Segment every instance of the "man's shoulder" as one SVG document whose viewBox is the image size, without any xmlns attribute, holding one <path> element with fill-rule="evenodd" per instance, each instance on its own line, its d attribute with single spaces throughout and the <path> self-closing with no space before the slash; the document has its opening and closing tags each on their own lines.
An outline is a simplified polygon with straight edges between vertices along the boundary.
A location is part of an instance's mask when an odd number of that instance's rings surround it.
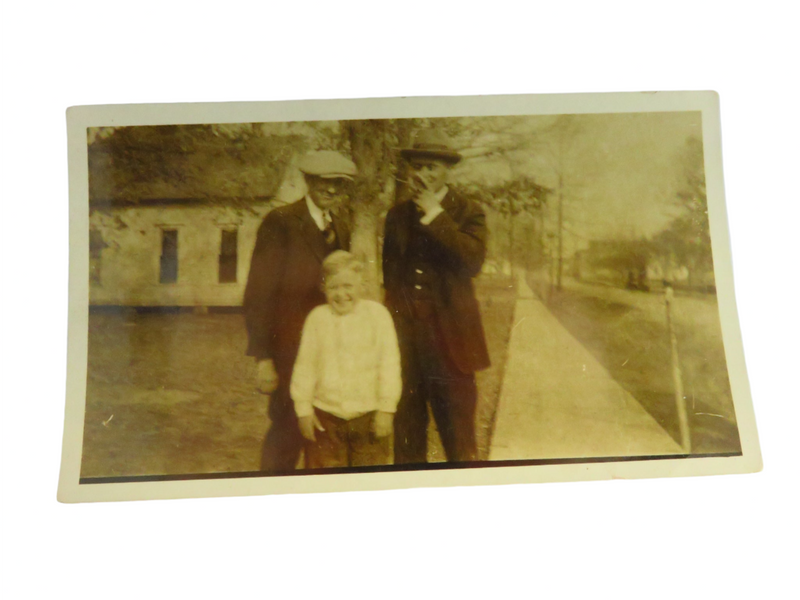
<svg viewBox="0 0 800 600">
<path fill-rule="evenodd" d="M 299 200 L 291 203 L 278 205 L 273 208 L 265 215 L 264 220 L 284 220 L 290 217 L 296 217 L 301 216 L 306 208 L 304 199 Z"/>
<path fill-rule="evenodd" d="M 393 216 L 399 213 L 407 212 L 413 204 L 413 201 L 409 200 L 405 200 L 391 207 L 387 213 L 387 218 L 391 215 Z"/>
<path fill-rule="evenodd" d="M 303 210 L 308 210 L 305 206 L 304 199 L 291 203 L 278 206 L 270 210 L 264 217 L 261 224 L 261 230 L 266 230 L 281 229 L 287 227 L 291 227 L 298 219 L 302 219 L 303 214 Z"/>
<path fill-rule="evenodd" d="M 477 202 L 462 195 L 456 190 L 449 188 L 444 200 L 443 201 L 443 206 L 447 207 L 449 205 L 450 208 L 461 212 L 470 213 L 484 213 L 483 207 Z"/>
</svg>

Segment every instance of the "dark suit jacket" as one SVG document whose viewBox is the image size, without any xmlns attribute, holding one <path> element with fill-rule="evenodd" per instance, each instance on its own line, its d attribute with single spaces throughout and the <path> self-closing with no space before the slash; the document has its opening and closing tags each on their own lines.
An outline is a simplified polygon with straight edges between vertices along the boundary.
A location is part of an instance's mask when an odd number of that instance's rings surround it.
<svg viewBox="0 0 800 600">
<path fill-rule="evenodd" d="M 305 198 L 294 203 L 274 209 L 265 218 L 258 231 L 244 297 L 244 307 L 249 341 L 247 354 L 257 359 L 273 359 L 282 386 L 288 386 L 291 373 L 298 349 L 304 321 L 313 308 L 325 302 L 325 297 L 321 289 L 321 264 L 327 252 L 323 235 L 310 215 Z M 340 249 L 349 249 L 350 236 L 347 227 L 333 214 L 333 223 Z"/>
<path fill-rule="evenodd" d="M 449 190 L 442 203 L 443 212 L 428 225 L 421 227 L 422 233 L 429 237 L 432 257 L 428 257 L 436 270 L 432 292 L 436 313 L 444 340 L 451 358 L 460 371 L 467 373 L 487 368 L 490 363 L 478 303 L 475 296 L 472 278 L 479 274 L 485 258 L 487 233 L 485 215 L 480 206 L 457 196 Z M 408 201 L 392 208 L 386 216 L 383 255 L 383 272 L 387 306 L 394 315 L 402 314 L 407 305 L 409 296 L 405 279 L 406 253 L 412 220 L 417 219 L 415 203 Z"/>
</svg>

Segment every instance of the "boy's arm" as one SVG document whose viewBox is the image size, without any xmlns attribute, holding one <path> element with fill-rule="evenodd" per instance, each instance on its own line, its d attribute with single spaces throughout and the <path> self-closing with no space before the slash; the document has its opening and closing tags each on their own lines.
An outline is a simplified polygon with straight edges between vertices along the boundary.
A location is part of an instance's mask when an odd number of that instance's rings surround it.
<svg viewBox="0 0 800 600">
<path fill-rule="evenodd" d="M 390 313 L 385 307 L 378 305 L 377 317 L 378 323 L 379 356 L 378 379 L 378 411 L 388 413 L 394 413 L 399 402 L 402 391 L 402 385 L 400 355 L 396 332 Z"/>
<path fill-rule="evenodd" d="M 377 438 L 384 438 L 390 436 L 393 430 L 393 423 L 394 413 L 380 411 L 376 411 L 372 427 L 372 431 Z"/>
<path fill-rule="evenodd" d="M 321 313 L 315 310 L 307 318 L 302 331 L 300 344 L 292 375 L 290 387 L 290 394 L 295 406 L 295 410 L 298 417 L 309 417 L 313 415 L 313 401 L 317 383 L 319 364 L 319 337 L 320 333 L 316 317 Z"/>
</svg>

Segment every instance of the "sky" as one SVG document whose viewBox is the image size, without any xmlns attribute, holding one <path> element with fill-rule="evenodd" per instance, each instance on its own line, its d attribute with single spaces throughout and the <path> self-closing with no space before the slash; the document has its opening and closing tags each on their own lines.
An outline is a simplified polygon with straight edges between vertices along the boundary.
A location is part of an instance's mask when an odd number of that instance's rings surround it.
<svg viewBox="0 0 800 600">
<path fill-rule="evenodd" d="M 702 137 L 700 112 L 673 112 L 669 113 L 627 113 L 574 116 L 574 133 L 564 135 L 562 161 L 556 160 L 558 136 L 550 131 L 554 117 L 529 117 L 516 129 L 536 142 L 529 148 L 510 155 L 517 173 L 527 174 L 541 184 L 556 190 L 558 186 L 558 171 L 564 175 L 564 216 L 568 233 L 578 240 L 649 236 L 663 229 L 675 214 L 674 199 L 682 172 L 679 156 L 689 136 Z M 459 180 L 503 180 L 512 175 L 506 158 L 487 159 L 479 157 L 465 159 L 456 174 Z M 555 192 L 550 201 L 550 218 L 555 219 Z M 493 143 L 492 135 L 478 142 Z"/>
</svg>

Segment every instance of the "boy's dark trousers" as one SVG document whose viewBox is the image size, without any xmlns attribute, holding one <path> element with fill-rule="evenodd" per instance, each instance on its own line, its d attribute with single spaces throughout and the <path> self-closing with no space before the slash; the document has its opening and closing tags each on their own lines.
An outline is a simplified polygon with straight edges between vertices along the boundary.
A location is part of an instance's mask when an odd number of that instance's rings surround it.
<svg viewBox="0 0 800 600">
<path fill-rule="evenodd" d="M 375 412 L 371 412 L 353 419 L 345 420 L 315 408 L 315 413 L 325 431 L 315 430 L 315 442 L 307 441 L 305 446 L 306 468 L 313 469 L 338 467 L 384 465 L 391 464 L 391 436 L 376 438 L 372 432 L 372 428 Z"/>
</svg>

